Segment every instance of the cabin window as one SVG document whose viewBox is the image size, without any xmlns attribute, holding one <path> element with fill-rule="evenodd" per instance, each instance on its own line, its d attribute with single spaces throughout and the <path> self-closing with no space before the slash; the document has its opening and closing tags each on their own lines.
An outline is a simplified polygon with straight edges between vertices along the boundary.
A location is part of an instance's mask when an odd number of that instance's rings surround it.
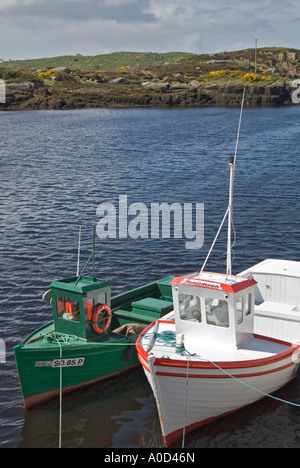
<svg viewBox="0 0 300 468">
<path fill-rule="evenodd" d="M 107 294 L 105 293 L 99 293 L 99 291 L 94 292 L 92 291 L 85 297 L 83 297 L 83 308 L 85 316 L 88 316 L 88 320 L 92 320 L 94 310 L 100 305 L 103 304 L 107 304 Z"/>
<path fill-rule="evenodd" d="M 94 300 L 95 299 L 91 298 L 84 297 L 83 300 L 83 304 L 85 316 L 87 315 L 89 320 L 91 321 L 93 316 L 94 308 Z"/>
<path fill-rule="evenodd" d="M 237 319 L 237 323 L 240 324 L 243 322 L 243 308 L 244 298 L 241 297 L 236 300 L 236 309 Z"/>
<path fill-rule="evenodd" d="M 69 298 L 61 296 L 57 296 L 56 301 L 57 299 L 57 311 L 58 317 L 63 318 L 61 319 L 78 322 L 80 321 L 80 311 L 79 302 L 73 298 Z"/>
<path fill-rule="evenodd" d="M 202 320 L 201 307 L 200 298 L 197 296 L 190 295 L 184 294 L 179 294 L 179 309 L 180 317 L 182 320 L 186 320 L 196 322 L 201 322 Z"/>
<path fill-rule="evenodd" d="M 228 328 L 229 326 L 229 309 L 227 301 L 217 299 L 205 298 L 205 306 L 206 318 L 207 324 L 221 327 Z"/>
<path fill-rule="evenodd" d="M 252 301 L 253 301 L 252 297 L 252 293 L 250 293 L 246 296 L 245 301 L 245 312 L 246 316 L 251 314 L 252 308 Z"/>
</svg>

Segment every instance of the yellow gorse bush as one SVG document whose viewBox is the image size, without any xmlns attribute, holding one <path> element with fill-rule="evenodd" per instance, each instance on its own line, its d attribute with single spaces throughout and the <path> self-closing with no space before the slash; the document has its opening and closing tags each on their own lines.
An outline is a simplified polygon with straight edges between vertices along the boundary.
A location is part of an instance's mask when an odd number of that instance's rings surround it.
<svg viewBox="0 0 300 468">
<path fill-rule="evenodd" d="M 216 70 L 218 71 L 213 71 L 209 72 L 209 75 L 212 76 L 219 76 L 228 74 L 230 72 L 227 70 Z"/>
<path fill-rule="evenodd" d="M 238 71 L 228 70 L 219 70 L 215 71 L 212 71 L 207 74 L 210 76 L 226 76 L 230 78 L 234 78 L 234 77 L 242 75 L 241 74 L 241 72 L 237 70 Z"/>
<path fill-rule="evenodd" d="M 211 78 L 225 78 L 229 80 L 233 80 L 236 79 L 241 80 L 241 79 L 249 82 L 270 81 L 271 81 L 271 79 L 263 75 L 262 75 L 255 73 L 249 73 L 243 74 L 241 71 L 237 70 L 215 70 L 217 71 L 212 71 L 207 74 L 206 77 L 205 81 L 210 81 Z"/>
<path fill-rule="evenodd" d="M 248 73 L 243 76 L 244 79 L 251 82 L 264 81 L 271 81 L 271 79 L 266 77 L 265 76 L 253 73 Z"/>
<path fill-rule="evenodd" d="M 47 78 L 51 77 L 56 76 L 56 72 L 52 69 L 47 70 L 49 71 L 43 72 L 39 72 L 39 77 L 44 79 Z"/>
</svg>

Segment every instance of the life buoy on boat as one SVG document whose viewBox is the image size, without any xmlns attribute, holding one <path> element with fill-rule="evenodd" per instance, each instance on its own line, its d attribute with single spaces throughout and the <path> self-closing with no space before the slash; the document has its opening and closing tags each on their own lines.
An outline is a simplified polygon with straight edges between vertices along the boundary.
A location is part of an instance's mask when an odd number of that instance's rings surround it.
<svg viewBox="0 0 300 468">
<path fill-rule="evenodd" d="M 112 314 L 111 310 L 109 306 L 105 304 L 99 304 L 95 309 L 92 318 L 93 325 L 92 325 L 95 332 L 99 334 L 102 334 L 107 331 L 111 323 L 112 318 Z M 101 320 L 101 325 L 98 324 L 99 317 Z"/>
</svg>

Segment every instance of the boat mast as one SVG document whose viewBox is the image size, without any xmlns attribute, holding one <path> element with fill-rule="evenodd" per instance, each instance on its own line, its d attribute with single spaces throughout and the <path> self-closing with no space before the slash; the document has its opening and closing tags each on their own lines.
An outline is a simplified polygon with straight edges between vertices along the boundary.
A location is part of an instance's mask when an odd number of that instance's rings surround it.
<svg viewBox="0 0 300 468">
<path fill-rule="evenodd" d="M 227 268 L 226 272 L 228 276 L 232 274 L 231 247 L 232 230 L 233 220 L 233 205 L 234 183 L 234 174 L 236 166 L 237 153 L 239 141 L 240 131 L 241 126 L 245 95 L 245 88 L 244 88 L 242 100 L 240 116 L 236 144 L 235 153 L 234 157 L 230 157 L 229 161 L 230 169 L 230 183 L 229 194 L 228 217 L 228 227 L 227 250 Z"/>
<path fill-rule="evenodd" d="M 227 252 L 227 274 L 231 275 L 232 270 L 231 261 L 231 245 L 233 213 L 233 199 L 234 177 L 234 170 L 235 172 L 237 154 L 239 139 L 242 117 L 243 110 L 244 106 L 245 94 L 246 88 L 244 88 L 241 107 L 238 131 L 237 138 L 236 142 L 235 155 L 229 159 L 230 169 L 230 179 L 229 200 L 229 204 L 216 236 L 213 242 L 205 260 L 201 270 L 200 271 L 200 275 L 202 274 L 212 251 L 219 235 L 226 219 L 228 215 L 228 229 Z"/>
<path fill-rule="evenodd" d="M 227 266 L 226 273 L 231 276 L 232 271 L 231 252 L 231 242 L 232 232 L 233 210 L 233 196 L 234 178 L 235 164 L 234 157 L 229 158 L 230 172 L 230 187 L 229 194 L 228 217 L 228 227 L 227 250 Z"/>
</svg>

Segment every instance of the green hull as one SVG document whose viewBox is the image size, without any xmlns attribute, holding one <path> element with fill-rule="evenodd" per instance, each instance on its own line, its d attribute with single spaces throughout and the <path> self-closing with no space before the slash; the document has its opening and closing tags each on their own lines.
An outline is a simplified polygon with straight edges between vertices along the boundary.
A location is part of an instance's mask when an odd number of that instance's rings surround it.
<svg viewBox="0 0 300 468">
<path fill-rule="evenodd" d="M 135 323 L 137 331 L 163 315 L 172 309 L 171 287 L 168 282 L 172 279 L 167 278 L 111 298 L 111 307 L 113 315 L 110 330 L 91 341 L 87 341 L 73 335 L 63 337 L 65 341 L 58 343 L 55 339 L 53 322 L 42 327 L 27 337 L 24 341 L 14 348 L 15 358 L 19 374 L 25 409 L 42 403 L 58 395 L 61 390 L 66 393 L 125 372 L 138 364 L 137 352 L 134 346 L 139 333 L 129 336 L 114 332 L 124 325 Z"/>
</svg>

